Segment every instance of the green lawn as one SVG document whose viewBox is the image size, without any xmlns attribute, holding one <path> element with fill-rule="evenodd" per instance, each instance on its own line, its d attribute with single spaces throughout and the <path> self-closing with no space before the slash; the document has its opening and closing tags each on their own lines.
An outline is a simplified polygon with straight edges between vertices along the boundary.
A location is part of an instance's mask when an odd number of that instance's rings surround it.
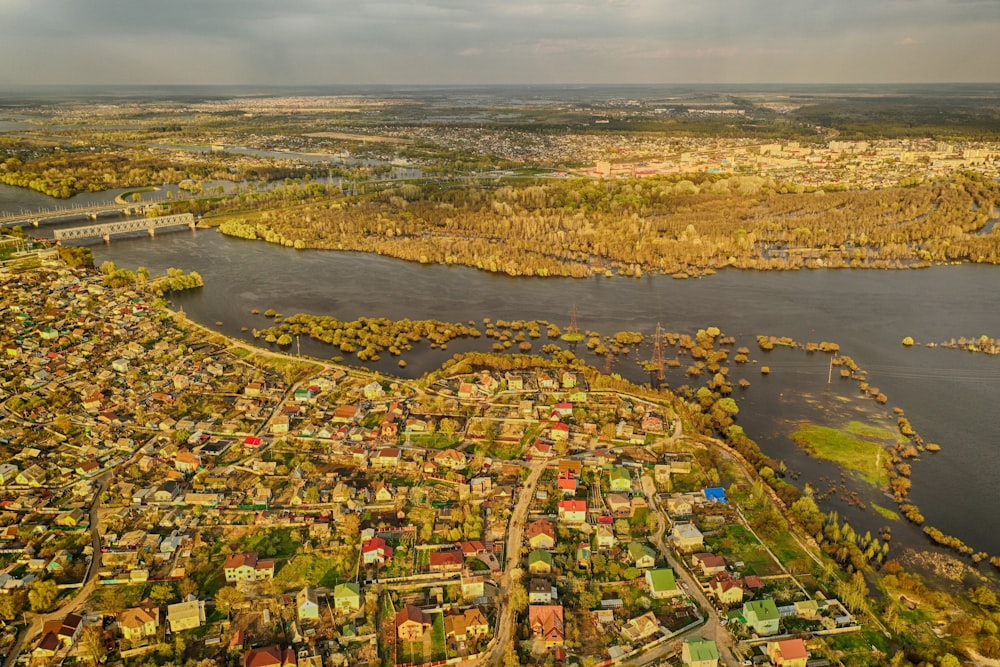
<svg viewBox="0 0 1000 667">
<path fill-rule="evenodd" d="M 871 435 L 871 429 L 866 431 L 866 435 L 862 436 L 857 432 L 865 429 L 855 427 L 849 431 L 856 421 L 846 429 L 838 429 L 812 424 L 807 424 L 791 434 L 791 438 L 815 457 L 833 462 L 844 468 L 858 472 L 865 481 L 874 486 L 883 486 L 889 482 L 882 464 L 888 457 L 883 444 L 872 440 L 884 440 L 885 431 L 880 431 L 880 436 Z"/>
</svg>

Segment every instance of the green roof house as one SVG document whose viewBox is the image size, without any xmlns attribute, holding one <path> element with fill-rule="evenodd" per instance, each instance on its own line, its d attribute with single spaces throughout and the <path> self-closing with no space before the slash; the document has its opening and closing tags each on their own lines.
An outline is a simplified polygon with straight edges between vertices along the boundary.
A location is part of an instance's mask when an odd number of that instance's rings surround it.
<svg viewBox="0 0 1000 667">
<path fill-rule="evenodd" d="M 629 557 L 634 563 L 637 568 L 651 568 L 655 566 L 656 552 L 648 545 L 641 542 L 634 541 L 629 543 L 628 548 Z"/>
<path fill-rule="evenodd" d="M 676 583 L 673 571 L 667 567 L 660 569 L 650 569 L 645 572 L 645 579 L 653 598 L 659 599 L 668 598 L 681 595 L 682 591 L 678 587 Z"/>
<path fill-rule="evenodd" d="M 682 664 L 686 667 L 717 667 L 719 659 L 719 652 L 716 644 L 714 641 L 698 637 L 690 637 L 685 639 L 682 648 Z"/>
<path fill-rule="evenodd" d="M 779 613 L 773 599 L 762 599 L 745 602 L 743 606 L 743 616 L 748 627 L 758 635 L 765 636 L 779 633 Z"/>
<path fill-rule="evenodd" d="M 543 574 L 551 572 L 553 565 L 552 555 L 545 551 L 539 549 L 535 549 L 528 555 L 528 570 L 533 574 Z"/>
<path fill-rule="evenodd" d="M 615 466 L 610 473 L 610 491 L 627 491 L 631 490 L 632 482 L 631 476 L 629 472 L 626 468 L 619 466 Z"/>
<path fill-rule="evenodd" d="M 339 611 L 350 613 L 359 610 L 361 606 L 360 601 L 360 586 L 356 583 L 349 582 L 336 585 L 333 594 L 335 608 Z"/>
</svg>

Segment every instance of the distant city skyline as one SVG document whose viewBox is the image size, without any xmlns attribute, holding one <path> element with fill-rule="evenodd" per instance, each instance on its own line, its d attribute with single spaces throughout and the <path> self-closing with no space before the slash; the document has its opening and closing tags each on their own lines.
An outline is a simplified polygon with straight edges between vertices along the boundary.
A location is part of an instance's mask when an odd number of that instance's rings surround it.
<svg viewBox="0 0 1000 667">
<path fill-rule="evenodd" d="M 465 0 L 286 0 L 282 2 L 249 0 L 5 0 L 0 3 L 0 86 L 78 84 L 119 85 L 150 84 L 322 85 L 327 84 L 410 84 L 765 83 L 995 82 L 1000 80 L 1000 0 L 585 0 L 548 2 Z"/>
</svg>

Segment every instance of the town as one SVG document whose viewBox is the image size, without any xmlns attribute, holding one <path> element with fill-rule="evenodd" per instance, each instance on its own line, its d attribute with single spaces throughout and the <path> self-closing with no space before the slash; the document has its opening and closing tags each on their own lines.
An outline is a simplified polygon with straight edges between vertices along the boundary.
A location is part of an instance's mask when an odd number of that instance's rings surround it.
<svg viewBox="0 0 1000 667">
<path fill-rule="evenodd" d="M 772 494 L 740 456 L 720 441 L 686 430 L 684 402 L 667 392 L 629 384 L 582 365 L 508 355 L 509 369 L 458 361 L 416 381 L 404 380 L 318 360 L 267 352 L 204 330 L 138 286 L 110 287 L 100 271 L 66 266 L 53 249 L 0 268 L 3 383 L 0 388 L 0 614 L 5 665 L 64 663 L 243 665 L 247 667 L 458 664 L 782 665 L 863 664 L 888 634 L 822 557 L 810 537 L 789 529 Z"/>
</svg>

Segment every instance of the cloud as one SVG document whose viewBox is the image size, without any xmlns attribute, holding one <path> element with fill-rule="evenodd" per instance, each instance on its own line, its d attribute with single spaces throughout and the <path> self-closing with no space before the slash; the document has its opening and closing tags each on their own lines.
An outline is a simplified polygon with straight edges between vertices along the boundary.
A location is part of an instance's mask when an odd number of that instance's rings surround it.
<svg viewBox="0 0 1000 667">
<path fill-rule="evenodd" d="M 649 0 L 281 0 L 86 0 L 0 0 L 0 57 L 9 67 L 0 68 L 0 85 L 19 83 L 206 83 L 289 84 L 328 83 L 661 82 L 728 81 L 996 80 L 1000 53 L 998 0 Z M 905 59 L 893 58 L 894 49 L 916 46 Z"/>
</svg>

